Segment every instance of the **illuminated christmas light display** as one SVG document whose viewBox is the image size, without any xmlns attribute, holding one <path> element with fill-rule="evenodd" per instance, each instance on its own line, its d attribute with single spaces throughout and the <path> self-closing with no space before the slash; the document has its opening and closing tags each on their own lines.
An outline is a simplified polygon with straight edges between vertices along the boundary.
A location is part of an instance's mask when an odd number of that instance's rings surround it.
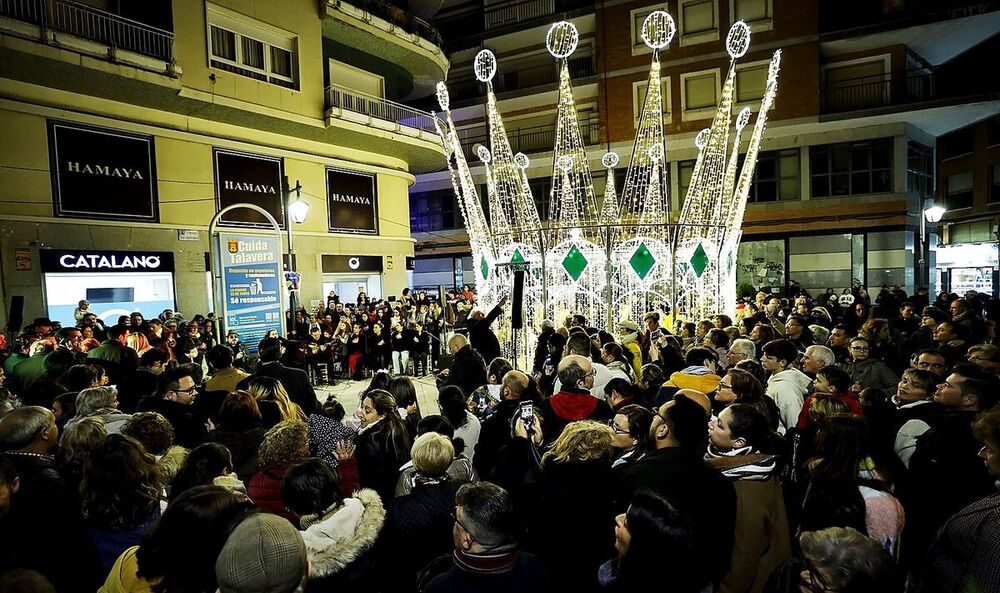
<svg viewBox="0 0 1000 593">
<path fill-rule="evenodd" d="M 642 109 L 623 186 L 619 192 L 613 176 L 620 156 L 610 151 L 599 159 L 607 174 L 602 201 L 598 203 L 587 150 L 579 126 L 567 61 L 580 39 L 575 25 L 564 20 L 550 27 L 545 40 L 548 51 L 559 63 L 559 86 L 548 213 L 540 217 L 527 179 L 528 156 L 512 152 L 492 86 L 498 63 L 490 50 L 479 51 L 473 65 L 475 76 L 487 86 L 486 107 L 490 146 L 477 146 L 476 155 L 485 171 L 489 224 L 452 120 L 445 83 L 438 83 L 438 100 L 446 118 L 439 133 L 458 201 L 469 235 L 481 304 L 487 308 L 510 292 L 514 270 L 525 270 L 525 327 L 515 340 L 508 320 L 496 329 L 509 339 L 505 354 L 519 359 L 532 347 L 537 325 L 543 318 L 561 320 L 565 314 L 582 313 L 591 325 L 609 328 L 617 319 L 639 319 L 644 312 L 668 304 L 677 318 L 700 319 L 716 313 L 732 314 L 735 308 L 735 262 L 745 207 L 768 114 L 774 103 L 781 52 L 776 50 L 771 60 L 765 90 L 740 167 L 742 135 L 755 115 L 746 107 L 733 119 L 736 63 L 749 50 L 750 28 L 741 21 L 734 24 L 725 40 L 730 66 L 712 124 L 696 136 L 698 155 L 679 217 L 671 223 L 659 56 L 669 45 L 677 29 L 670 14 L 656 10 L 644 20 L 640 37 L 653 51 Z"/>
</svg>

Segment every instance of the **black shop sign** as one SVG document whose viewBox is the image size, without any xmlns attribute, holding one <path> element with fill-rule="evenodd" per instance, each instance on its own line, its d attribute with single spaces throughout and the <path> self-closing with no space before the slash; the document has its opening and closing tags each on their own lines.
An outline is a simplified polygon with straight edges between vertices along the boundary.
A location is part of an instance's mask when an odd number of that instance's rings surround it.
<svg viewBox="0 0 1000 593">
<path fill-rule="evenodd" d="M 48 120 L 50 164 L 53 192 L 54 216 L 63 217 L 158 221 L 157 192 L 154 145 L 154 138 L 150 136 L 68 122 Z"/>
<path fill-rule="evenodd" d="M 322 269 L 323 273 L 381 273 L 383 270 L 383 256 L 345 255 L 322 255 Z"/>
<path fill-rule="evenodd" d="M 237 203 L 246 203 L 258 206 L 268 212 L 276 221 L 280 227 L 284 229 L 284 216 L 282 191 L 283 171 L 283 162 L 281 158 L 226 150 L 216 148 L 213 152 L 215 167 L 215 179 L 217 211 Z M 262 227 L 271 228 L 271 225 L 263 215 L 250 209 L 240 208 L 226 213 L 219 222 L 227 226 Z"/>
<path fill-rule="evenodd" d="M 375 174 L 332 168 L 326 168 L 326 174 L 329 227 L 330 232 L 365 234 L 378 234 L 377 218 L 378 208 Z"/>
<path fill-rule="evenodd" d="M 41 249 L 39 254 L 42 271 L 48 273 L 79 273 L 112 272 L 119 273 L 142 272 L 174 272 L 173 252 L 165 252 L 87 250 L 69 250 Z"/>
</svg>

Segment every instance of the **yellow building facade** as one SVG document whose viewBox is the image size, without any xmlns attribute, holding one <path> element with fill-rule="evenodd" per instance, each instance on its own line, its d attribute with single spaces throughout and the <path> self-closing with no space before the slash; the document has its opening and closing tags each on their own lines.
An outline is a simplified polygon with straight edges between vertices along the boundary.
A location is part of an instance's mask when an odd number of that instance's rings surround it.
<svg viewBox="0 0 1000 593">
<path fill-rule="evenodd" d="M 407 191 L 417 173 L 441 167 L 441 155 L 431 116 L 392 101 L 431 93 L 430 81 L 445 78 L 448 64 L 431 29 L 417 29 L 400 13 L 366 11 L 342 2 L 242 0 L 175 0 L 168 15 L 114 15 L 101 6 L 63 5 L 66 11 L 84 11 L 92 20 L 63 20 L 16 9 L 0 15 L 0 267 L 3 317 L 18 316 L 22 296 L 24 322 L 54 313 L 53 303 L 82 298 L 117 301 L 144 290 L 108 280 L 107 287 L 74 280 L 72 275 L 102 271 L 97 269 L 59 269 L 60 253 L 172 254 L 171 294 L 154 301 L 189 315 L 213 311 L 213 285 L 209 271 L 209 222 L 219 209 L 232 202 L 257 203 L 284 225 L 283 197 L 285 178 L 310 208 L 302 224 L 293 223 L 296 270 L 302 274 L 300 301 L 308 308 L 334 289 L 353 301 L 359 288 L 382 296 L 397 295 L 407 284 L 407 262 L 413 255 Z M 267 233 L 235 212 L 223 230 L 249 234 Z M 358 197 L 338 184 L 361 179 L 366 194 Z M 111 273 L 138 273 L 144 270 L 118 268 Z"/>
</svg>

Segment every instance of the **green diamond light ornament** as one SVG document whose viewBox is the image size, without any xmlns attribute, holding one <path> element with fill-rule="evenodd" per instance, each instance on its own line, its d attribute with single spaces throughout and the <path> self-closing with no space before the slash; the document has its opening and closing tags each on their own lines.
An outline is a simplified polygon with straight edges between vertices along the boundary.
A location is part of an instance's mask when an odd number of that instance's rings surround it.
<svg viewBox="0 0 1000 593">
<path fill-rule="evenodd" d="M 563 260 L 562 265 L 565 270 L 574 281 L 578 281 L 583 272 L 586 268 L 589 262 L 577 246 L 573 245 Z"/>
<path fill-rule="evenodd" d="M 520 250 L 516 249 L 511 258 L 510 263 L 516 264 L 526 262 Z"/>
<path fill-rule="evenodd" d="M 636 249 L 629 261 L 630 265 L 640 279 L 644 279 L 657 262 L 643 241 Z"/>
<path fill-rule="evenodd" d="M 699 243 L 690 260 L 691 266 L 697 277 L 700 278 L 709 262 L 709 259 L 707 254 L 701 243 Z"/>
<path fill-rule="evenodd" d="M 489 274 L 489 266 L 487 262 L 484 257 L 481 256 L 480 265 L 481 274 L 484 279 L 487 279 Z"/>
</svg>

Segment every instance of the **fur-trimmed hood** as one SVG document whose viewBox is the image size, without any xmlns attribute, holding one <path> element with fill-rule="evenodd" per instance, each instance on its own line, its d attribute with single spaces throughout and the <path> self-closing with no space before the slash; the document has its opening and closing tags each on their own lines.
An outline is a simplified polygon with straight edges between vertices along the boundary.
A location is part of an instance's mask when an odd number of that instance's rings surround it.
<svg viewBox="0 0 1000 593">
<path fill-rule="evenodd" d="M 341 505 L 323 515 L 309 515 L 301 518 L 302 534 L 307 550 L 308 557 L 315 577 L 323 577 L 338 573 L 371 549 L 377 539 L 385 520 L 385 509 L 377 493 L 370 489 L 362 489 L 355 492 L 354 497 L 345 499 Z"/>
</svg>

